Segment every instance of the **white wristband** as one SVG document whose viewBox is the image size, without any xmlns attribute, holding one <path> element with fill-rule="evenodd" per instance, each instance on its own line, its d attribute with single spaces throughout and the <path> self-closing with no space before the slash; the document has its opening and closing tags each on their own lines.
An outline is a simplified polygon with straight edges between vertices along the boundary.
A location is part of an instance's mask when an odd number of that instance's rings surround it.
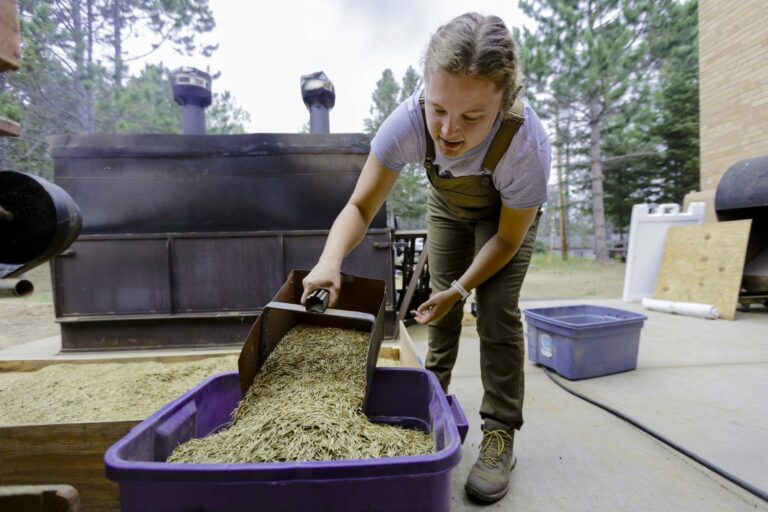
<svg viewBox="0 0 768 512">
<path fill-rule="evenodd" d="M 466 300 L 469 297 L 470 293 L 457 281 L 459 280 L 455 280 L 451 283 L 451 287 L 453 288 L 460 293 L 461 297 L 462 300 Z"/>
</svg>

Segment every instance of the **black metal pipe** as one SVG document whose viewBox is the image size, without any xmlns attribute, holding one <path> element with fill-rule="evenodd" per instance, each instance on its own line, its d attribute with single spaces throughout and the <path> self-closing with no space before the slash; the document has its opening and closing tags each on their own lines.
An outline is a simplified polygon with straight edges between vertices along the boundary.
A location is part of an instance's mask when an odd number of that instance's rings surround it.
<svg viewBox="0 0 768 512">
<path fill-rule="evenodd" d="M 185 135 L 202 135 L 206 134 L 205 109 L 212 103 L 211 84 L 211 79 L 210 75 L 195 68 L 189 67 L 182 67 L 172 72 L 171 76 L 172 88 L 175 102 L 182 106 L 182 130 Z"/>
<path fill-rule="evenodd" d="M 323 106 L 317 105 L 312 105 L 310 108 L 310 133 L 330 133 L 329 110 Z"/>
<path fill-rule="evenodd" d="M 335 92 L 333 84 L 323 72 L 319 71 L 301 77 L 301 90 L 303 100 L 310 113 L 310 133 L 330 133 L 329 113 L 335 104 Z"/>
<path fill-rule="evenodd" d="M 206 135 L 206 121 L 204 109 L 193 105 L 184 105 L 182 108 L 182 129 L 184 134 L 201 135 Z"/>
<path fill-rule="evenodd" d="M 34 286 L 31 281 L 24 279 L 2 279 L 0 282 L 0 297 L 22 297 L 30 295 L 34 290 Z"/>
</svg>

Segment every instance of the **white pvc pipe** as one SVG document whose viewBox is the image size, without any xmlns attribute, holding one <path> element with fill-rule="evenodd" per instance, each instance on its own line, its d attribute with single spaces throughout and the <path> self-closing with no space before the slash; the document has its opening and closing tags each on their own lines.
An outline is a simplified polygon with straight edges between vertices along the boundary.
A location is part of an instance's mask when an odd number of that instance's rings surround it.
<svg viewBox="0 0 768 512">
<path fill-rule="evenodd" d="M 668 301 L 649 298 L 642 298 L 642 305 L 647 309 L 664 312 L 689 316 L 713 319 L 717 319 L 719 315 L 715 306 L 713 305 L 696 303 Z"/>
</svg>

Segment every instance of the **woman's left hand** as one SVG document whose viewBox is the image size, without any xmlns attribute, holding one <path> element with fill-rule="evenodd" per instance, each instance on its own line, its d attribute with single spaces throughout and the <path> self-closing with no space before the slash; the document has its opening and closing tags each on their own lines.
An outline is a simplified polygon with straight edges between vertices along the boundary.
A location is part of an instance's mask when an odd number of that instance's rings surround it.
<svg viewBox="0 0 768 512">
<path fill-rule="evenodd" d="M 447 314 L 460 297 L 456 290 L 449 288 L 449 289 L 432 295 L 427 301 L 421 304 L 415 312 L 415 321 L 420 324 L 426 324 L 438 320 Z"/>
</svg>

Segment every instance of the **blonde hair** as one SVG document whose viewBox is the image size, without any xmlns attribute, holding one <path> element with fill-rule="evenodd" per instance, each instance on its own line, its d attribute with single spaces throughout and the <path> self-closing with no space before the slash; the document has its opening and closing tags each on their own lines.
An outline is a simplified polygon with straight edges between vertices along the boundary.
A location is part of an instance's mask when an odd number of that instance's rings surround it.
<svg viewBox="0 0 768 512">
<path fill-rule="evenodd" d="M 499 17 L 491 15 L 487 16 L 472 12 L 458 16 L 439 28 L 431 38 L 423 59 L 425 80 L 430 71 L 442 70 L 452 74 L 463 75 L 492 82 L 502 93 L 502 111 L 510 108 L 521 88 L 519 65 L 514 42 L 509 31 L 504 23 Z"/>
</svg>

